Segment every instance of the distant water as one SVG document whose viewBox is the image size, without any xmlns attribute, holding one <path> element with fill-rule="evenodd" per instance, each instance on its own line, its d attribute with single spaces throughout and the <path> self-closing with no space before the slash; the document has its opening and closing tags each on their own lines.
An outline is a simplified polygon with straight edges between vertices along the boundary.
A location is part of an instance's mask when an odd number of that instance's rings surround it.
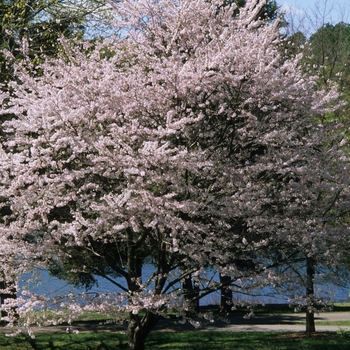
<svg viewBox="0 0 350 350">
<path fill-rule="evenodd" d="M 52 276 L 46 270 L 36 271 L 37 278 L 36 282 L 28 285 L 32 291 L 39 295 L 49 295 L 53 296 L 62 295 L 68 295 L 69 292 L 80 293 L 84 292 L 86 289 L 78 289 L 62 280 Z M 233 297 L 238 301 L 261 303 L 288 303 L 288 297 L 273 296 L 272 289 L 267 287 L 260 291 L 253 294 L 260 294 L 255 296 L 238 294 Z M 331 285 L 322 286 L 322 294 L 328 298 L 332 302 L 349 302 L 349 287 L 346 288 L 338 287 Z M 101 294 L 108 292 L 115 292 L 119 290 L 114 284 L 105 279 L 97 276 L 98 285 L 92 287 L 92 289 L 88 292 L 95 292 Z M 219 292 L 216 292 L 200 300 L 201 305 L 215 304 L 219 304 L 220 300 Z M 26 282 L 31 275 L 27 275 L 23 276 L 20 285 L 20 289 L 25 288 Z M 151 275 L 152 271 L 151 270 L 152 266 L 150 266 L 148 270 L 146 268 L 144 272 L 146 278 Z M 121 278 L 119 282 L 124 280 Z"/>
<path fill-rule="evenodd" d="M 52 296 L 65 295 L 71 292 L 80 293 L 87 290 L 83 288 L 79 289 L 70 284 L 65 281 L 58 278 L 50 275 L 48 271 L 44 270 L 38 270 L 31 274 L 27 274 L 22 277 L 20 284 L 20 289 L 29 287 L 35 294 L 41 295 L 48 294 Z M 101 277 L 96 277 L 98 283 L 92 287 L 90 291 L 102 294 L 102 293 L 118 291 L 117 287 L 109 281 Z M 29 280 L 34 276 L 34 282 Z"/>
</svg>

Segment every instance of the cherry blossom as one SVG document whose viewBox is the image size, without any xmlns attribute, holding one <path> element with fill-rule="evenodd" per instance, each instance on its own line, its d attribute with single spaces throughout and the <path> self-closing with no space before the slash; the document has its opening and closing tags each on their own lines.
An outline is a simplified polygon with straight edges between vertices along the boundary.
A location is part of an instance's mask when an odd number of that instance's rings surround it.
<svg viewBox="0 0 350 350">
<path fill-rule="evenodd" d="M 347 181 L 343 175 L 347 167 L 347 157 L 340 159 L 340 148 L 335 145 L 326 152 L 326 129 L 314 121 L 335 106 L 338 96 L 335 89 L 316 91 L 314 78 L 305 76 L 298 65 L 300 57 L 285 61 L 280 57 L 278 23 L 266 23 L 255 18 L 265 1 L 248 0 L 246 6 L 234 15 L 235 5 L 221 6 L 223 1 L 124 0 L 110 5 L 115 12 L 114 23 L 122 34 L 99 43 L 65 43 L 65 55 L 34 67 L 28 62 L 18 63 L 10 95 L 2 94 L 2 114 L 14 116 L 4 123 L 1 156 L 1 188 L 3 208 L 8 208 L 1 221 L 1 240 L 10 247 L 4 251 L 13 257 L 13 264 L 4 264 L 10 276 L 38 267 L 48 267 L 54 263 L 73 267 L 71 272 L 102 275 L 115 281 L 116 291 L 102 295 L 84 294 L 50 298 L 29 291 L 17 297 L 18 311 L 26 327 L 39 322 L 43 325 L 72 320 L 81 312 L 93 310 L 109 314 L 112 320 L 122 312 L 129 314 L 129 349 L 142 349 L 147 335 L 159 319 L 175 308 L 185 320 L 193 305 L 184 297 L 183 280 L 190 277 L 199 288 L 195 298 L 201 298 L 222 287 L 209 273 L 214 270 L 229 276 L 232 290 L 245 291 L 254 284 L 267 285 L 277 276 L 268 269 L 273 263 L 269 254 L 298 244 L 309 249 L 308 255 L 319 255 L 322 239 L 331 239 L 328 254 L 335 255 L 344 232 L 328 214 L 343 211 L 347 203 Z M 34 310 L 57 309 L 58 319 L 52 319 L 45 312 L 45 321 Z M 155 272 L 147 281 L 142 274 L 142 265 L 152 263 Z M 321 238 L 314 244 L 313 235 Z"/>
</svg>

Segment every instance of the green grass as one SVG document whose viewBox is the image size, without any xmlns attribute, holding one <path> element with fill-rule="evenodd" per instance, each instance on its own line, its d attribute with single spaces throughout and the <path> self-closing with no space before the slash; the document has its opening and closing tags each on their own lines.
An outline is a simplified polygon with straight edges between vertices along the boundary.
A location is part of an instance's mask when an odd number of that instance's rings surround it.
<svg viewBox="0 0 350 350">
<path fill-rule="evenodd" d="M 339 327 L 339 332 L 318 332 L 309 339 L 303 332 L 293 333 L 253 332 L 216 332 L 204 331 L 170 332 L 152 332 L 147 339 L 146 349 L 151 350 L 165 349 L 172 350 L 226 350 L 230 349 L 241 350 L 286 350 L 290 349 L 307 350 L 326 350 L 330 349 L 345 350 L 350 350 L 350 331 L 342 330 L 341 326 L 350 326 L 350 321 L 317 321 L 315 325 L 334 325 Z M 37 334 L 35 340 L 23 335 L 15 337 L 6 337 L 0 334 L 0 350 L 94 350 L 127 349 L 127 335 L 117 332 L 98 332 L 100 333 L 78 334 Z M 287 305 L 279 304 L 272 304 L 263 306 L 256 306 L 255 315 L 273 315 L 293 313 L 293 309 Z M 337 312 L 350 312 L 350 304 L 335 304 L 332 309 Z M 105 316 L 93 313 L 85 315 L 84 320 L 102 320 Z M 231 312 L 231 316 L 244 315 L 248 309 L 241 309 Z M 218 307 L 204 307 L 202 311 L 211 311 L 218 312 Z"/>
<path fill-rule="evenodd" d="M 254 313 L 257 315 L 273 315 L 289 313 L 293 313 L 294 311 L 293 307 L 287 304 L 272 304 L 260 305 L 260 304 L 254 306 Z M 206 312 L 210 311 L 215 313 L 213 314 L 219 313 L 219 307 L 215 305 L 208 305 L 206 306 L 202 306 L 200 311 L 202 312 Z M 234 310 L 235 311 L 230 312 L 231 315 L 245 315 L 250 310 L 246 307 L 239 307 Z"/>
<path fill-rule="evenodd" d="M 101 349 L 99 350 L 115 349 L 126 349 L 126 336 L 118 333 L 93 333 L 91 334 L 68 334 L 50 335 L 42 334 L 36 335 L 35 339 L 31 339 L 30 337 L 22 335 L 15 337 L 6 337 L 3 335 L 0 336 L 0 350 L 27 350 L 31 349 L 36 350 L 92 350 Z"/>
<path fill-rule="evenodd" d="M 350 303 L 336 303 L 334 304 L 333 305 L 333 311 L 336 312 L 349 312 L 350 310 Z"/>
<path fill-rule="evenodd" d="M 254 314 L 258 316 L 269 316 L 285 314 L 296 314 L 294 310 L 294 306 L 287 304 L 259 304 L 254 306 Z M 350 312 L 350 303 L 336 303 L 331 305 L 332 312 Z M 235 311 L 230 312 L 230 316 L 244 316 L 251 310 L 246 307 L 238 307 Z M 215 305 L 209 305 L 205 306 L 202 306 L 200 312 L 207 312 L 211 311 L 216 315 L 220 314 L 219 311 L 219 307 Z M 306 314 L 304 309 L 297 313 Z M 170 313 L 169 316 L 175 318 L 175 313 L 173 314 Z"/>
<path fill-rule="evenodd" d="M 318 350 L 328 350 L 334 347 L 338 350 L 348 350 L 350 346 L 350 341 L 345 337 L 340 334 L 330 333 L 320 333 L 311 338 L 306 337 L 304 333 L 244 333 L 222 332 L 185 332 L 183 333 L 167 333 L 152 334 L 157 338 L 150 337 L 148 344 L 148 349 L 189 350 L 227 350 L 231 349 L 240 350 L 285 350 L 289 349 Z"/>
<path fill-rule="evenodd" d="M 350 320 L 342 320 L 340 321 L 316 321 L 315 324 L 316 326 L 320 325 L 325 326 L 340 326 L 338 327 L 346 326 L 350 326 Z M 302 323 L 305 324 L 307 323 Z"/>
<path fill-rule="evenodd" d="M 293 307 L 287 304 L 268 304 L 264 305 L 255 305 L 254 310 L 255 315 L 260 316 L 268 316 L 284 314 L 295 314 Z M 101 313 L 95 312 L 86 312 L 75 320 L 77 321 L 104 321 L 110 319 L 122 319 L 127 317 L 127 315 L 120 314 L 116 315 L 106 315 Z M 333 304 L 332 307 L 334 312 L 350 312 L 350 303 L 339 303 L 337 304 Z M 221 315 L 219 311 L 219 306 L 215 305 L 208 305 L 206 306 L 201 306 L 201 312 L 212 312 L 216 315 Z M 242 316 L 246 315 L 250 310 L 246 307 L 240 307 L 230 313 L 230 316 Z M 169 312 L 168 317 L 176 319 L 177 312 Z M 44 312 L 42 311 L 36 311 L 33 313 L 38 314 L 36 318 L 40 318 Z M 50 315 L 50 311 L 45 311 L 46 314 Z M 305 311 L 301 311 L 300 313 L 305 313 Z M 68 315 L 68 309 L 67 312 Z"/>
<path fill-rule="evenodd" d="M 318 333 L 309 338 L 303 333 L 251 333 L 219 332 L 210 332 L 194 331 L 192 332 L 154 332 L 149 335 L 146 345 L 146 349 L 151 350 L 158 350 L 162 349 L 169 350 L 229 350 L 233 349 L 238 350 L 290 350 L 294 349 L 303 350 L 328 350 L 333 348 L 339 350 L 348 350 L 350 347 L 350 339 L 347 332 L 329 333 Z M 23 335 L 15 338 L 7 338 L 1 335 L 0 338 L 0 349 L 5 350 L 104 350 L 127 349 L 126 335 L 118 333 L 96 333 L 94 334 L 60 335 L 38 335 L 35 339 L 31 339 Z"/>
</svg>

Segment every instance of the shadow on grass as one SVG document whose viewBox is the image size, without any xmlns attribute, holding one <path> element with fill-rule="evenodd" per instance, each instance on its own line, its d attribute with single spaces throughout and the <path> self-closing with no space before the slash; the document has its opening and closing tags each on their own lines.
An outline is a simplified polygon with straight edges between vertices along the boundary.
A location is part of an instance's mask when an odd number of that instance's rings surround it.
<svg viewBox="0 0 350 350">
<path fill-rule="evenodd" d="M 147 350 L 230 350 L 251 350 L 255 349 L 264 350 L 290 350 L 294 349 L 313 350 L 327 350 L 331 349 L 344 350 L 350 350 L 350 339 L 339 333 L 325 332 L 316 333 L 309 338 L 304 332 L 290 333 L 277 333 L 270 332 L 262 333 L 244 332 L 240 333 L 232 332 L 206 332 L 155 332 L 150 334 L 145 345 Z M 127 349 L 127 335 L 118 333 L 98 333 L 96 334 L 86 334 L 68 335 L 62 334 L 58 335 L 38 335 L 34 340 L 22 335 L 14 338 L 7 338 L 0 335 L 0 350 L 42 350 L 106 350 Z"/>
<path fill-rule="evenodd" d="M 127 349 L 127 339 L 126 335 L 115 333 L 99 333 L 97 334 L 69 334 L 46 335 L 44 334 L 38 335 L 33 339 L 23 335 L 11 338 L 8 338 L 4 336 L 0 336 L 0 349 L 3 350 L 68 350 L 104 350 Z"/>
<path fill-rule="evenodd" d="M 174 350 L 229 350 L 233 349 L 238 350 L 293 350 L 297 349 L 310 350 L 327 350 L 331 349 L 346 350 L 350 350 L 350 341 L 338 334 L 329 332 L 317 333 L 310 338 L 304 332 L 290 333 L 242 333 L 220 332 L 181 332 L 177 333 L 156 333 L 150 334 L 146 349 L 153 350 L 163 349 Z"/>
<path fill-rule="evenodd" d="M 294 313 L 294 306 L 287 304 L 268 304 L 260 305 L 261 304 L 254 306 L 254 313 L 257 315 L 274 315 L 290 313 Z M 350 312 L 350 303 L 336 303 L 332 305 L 332 311 L 337 312 Z M 216 305 L 201 306 L 201 312 L 206 312 L 210 311 L 215 313 L 213 314 L 218 314 L 220 308 Z M 237 316 L 246 314 L 250 310 L 246 307 L 240 307 L 229 313 L 230 315 Z"/>
</svg>

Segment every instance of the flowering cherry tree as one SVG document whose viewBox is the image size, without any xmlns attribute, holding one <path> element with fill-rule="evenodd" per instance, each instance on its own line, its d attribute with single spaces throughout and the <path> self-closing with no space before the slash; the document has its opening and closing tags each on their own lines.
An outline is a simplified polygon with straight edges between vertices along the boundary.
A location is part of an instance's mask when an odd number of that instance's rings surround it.
<svg viewBox="0 0 350 350">
<path fill-rule="evenodd" d="M 211 266 L 224 275 L 227 288 L 244 288 L 246 278 L 268 283 L 271 276 L 267 268 L 272 259 L 262 258 L 271 248 L 271 242 L 293 235 L 287 219 L 296 206 L 308 200 L 291 175 L 297 168 L 304 177 L 301 186 L 307 186 L 308 176 L 322 164 L 313 161 L 319 156 L 308 152 L 323 143 L 310 118 L 322 115 L 336 96 L 334 90 L 315 92 L 313 78 L 305 77 L 298 67 L 298 58 L 283 62 L 279 54 L 278 23 L 267 24 L 256 17 L 265 1 L 249 0 L 237 15 L 235 5 L 222 6 L 223 1 L 128 0 L 110 4 L 122 35 L 99 44 L 77 43 L 75 47 L 66 46 L 65 57 L 47 60 L 42 65 L 18 64 L 10 95 L 2 94 L 3 113 L 14 117 L 2 125 L 7 136 L 2 140 L 1 185 L 3 215 L 1 223 L 1 239 L 12 247 L 14 263 L 5 270 L 9 277 L 37 266 L 71 266 L 70 276 L 95 274 L 106 277 L 116 285 L 116 290 L 90 299 L 85 294 L 53 299 L 37 296 L 30 290 L 22 293 L 16 301 L 25 326 L 38 322 L 34 309 L 57 306 L 58 322 L 43 313 L 42 325 L 70 320 L 84 310 L 96 310 L 116 317 L 122 311 L 128 315 L 129 349 L 143 349 L 146 337 L 160 318 L 173 308 L 185 319 L 190 306 L 181 285 L 187 279 L 193 279 L 199 288 L 194 298 L 199 299 L 223 286 L 206 276 Z M 145 262 L 154 265 L 154 274 L 147 279 L 141 272 Z"/>
<path fill-rule="evenodd" d="M 271 284 L 291 298 L 289 302 L 306 307 L 307 324 L 306 331 L 315 332 L 314 313 L 324 302 L 321 292 L 316 291 L 315 285 L 325 283 L 345 286 L 343 282 L 350 279 L 345 265 L 349 235 L 348 215 L 349 209 L 349 187 L 346 173 L 349 166 L 343 148 L 345 135 L 340 132 L 336 136 L 328 137 L 326 128 L 322 125 L 315 135 L 315 126 L 312 135 L 306 128 L 303 136 L 300 132 L 294 142 L 299 142 L 304 136 L 303 146 L 296 155 L 295 149 L 288 155 L 290 149 L 280 152 L 284 147 L 279 143 L 277 134 L 275 134 L 276 148 L 270 158 L 273 162 L 259 169 L 254 175 L 246 167 L 248 181 L 240 192 L 240 197 L 245 192 L 242 204 L 245 209 L 245 219 L 251 236 L 258 236 L 264 247 L 265 266 L 271 266 L 270 275 Z"/>
</svg>

